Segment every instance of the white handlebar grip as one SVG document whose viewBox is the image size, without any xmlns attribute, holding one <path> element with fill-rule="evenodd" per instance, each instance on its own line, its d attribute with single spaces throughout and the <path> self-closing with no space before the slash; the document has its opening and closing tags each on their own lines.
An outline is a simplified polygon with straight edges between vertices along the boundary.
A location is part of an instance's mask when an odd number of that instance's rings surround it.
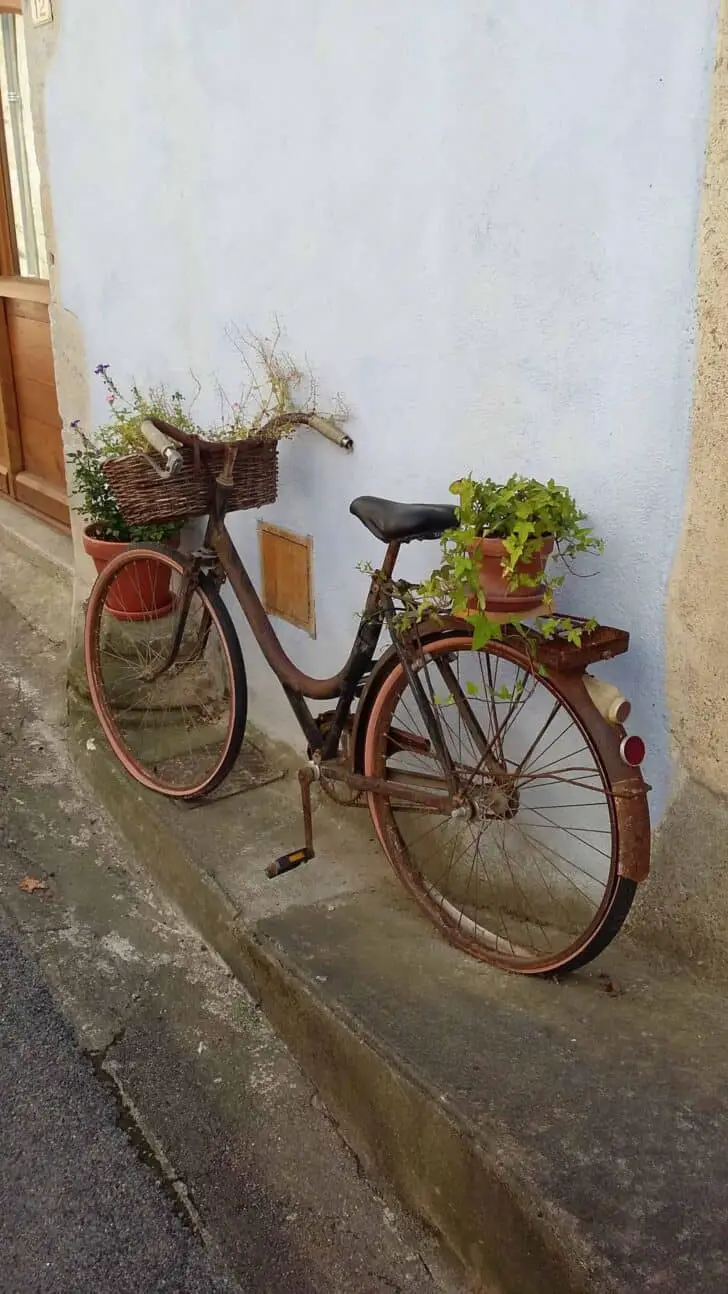
<svg viewBox="0 0 728 1294">
<path fill-rule="evenodd" d="M 354 442 L 350 436 L 344 432 L 333 422 L 312 414 L 308 419 L 308 425 L 324 437 L 340 447 L 348 451 L 352 450 Z"/>
<path fill-rule="evenodd" d="M 157 428 L 150 420 L 143 420 L 140 429 L 148 444 L 160 454 L 165 463 L 164 476 L 171 477 L 177 474 L 183 465 L 182 455 L 174 442 Z"/>
<path fill-rule="evenodd" d="M 168 451 L 176 449 L 174 442 L 163 433 L 149 420 L 143 420 L 140 428 L 141 432 L 148 444 L 158 452 L 162 457 L 166 457 Z"/>
</svg>

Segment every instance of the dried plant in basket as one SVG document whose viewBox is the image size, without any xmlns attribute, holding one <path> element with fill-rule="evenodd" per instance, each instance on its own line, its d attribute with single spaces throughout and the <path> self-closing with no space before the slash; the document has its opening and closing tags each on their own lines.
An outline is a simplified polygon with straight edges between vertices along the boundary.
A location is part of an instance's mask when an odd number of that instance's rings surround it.
<svg viewBox="0 0 728 1294">
<path fill-rule="evenodd" d="M 126 396 L 111 376 L 109 364 L 99 364 L 94 372 L 103 379 L 109 411 L 109 420 L 98 429 L 92 441 L 82 436 L 82 448 L 70 456 L 76 471 L 76 484 L 83 514 L 101 536 L 123 541 L 168 537 L 185 519 L 206 514 L 227 444 L 238 443 L 230 509 L 259 507 L 274 502 L 277 494 L 277 449 L 279 440 L 292 435 L 300 425 L 343 421 L 348 413 L 339 401 L 334 414 L 321 414 L 317 408 L 315 380 L 299 368 L 281 347 L 279 326 L 270 340 L 228 329 L 228 336 L 241 358 L 244 379 L 237 399 L 231 400 L 220 383 L 216 383 L 220 410 L 219 419 L 204 429 L 192 415 L 202 387 L 196 378 L 194 396 L 187 402 L 180 391 L 169 392 L 162 384 L 143 391 L 135 382 Z M 183 469 L 170 481 L 161 481 L 151 461 L 149 448 L 140 431 L 141 422 L 155 417 L 191 435 L 220 444 L 219 461 L 215 455 L 200 461 L 191 448 L 183 451 Z"/>
</svg>

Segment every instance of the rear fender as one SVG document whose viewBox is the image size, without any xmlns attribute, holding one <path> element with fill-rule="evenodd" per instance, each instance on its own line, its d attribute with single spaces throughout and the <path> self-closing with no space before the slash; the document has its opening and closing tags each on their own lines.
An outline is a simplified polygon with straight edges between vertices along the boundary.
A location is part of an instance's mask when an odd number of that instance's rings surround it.
<svg viewBox="0 0 728 1294">
<path fill-rule="evenodd" d="M 626 733 L 622 726 L 609 723 L 596 708 L 584 684 L 583 675 L 571 672 L 556 674 L 549 671 L 550 677 L 558 686 L 592 736 L 612 786 L 619 841 L 619 874 L 639 883 L 645 880 L 649 874 L 651 845 L 651 828 L 646 784 L 640 768 L 627 766 L 620 755 L 620 744 Z"/>
</svg>

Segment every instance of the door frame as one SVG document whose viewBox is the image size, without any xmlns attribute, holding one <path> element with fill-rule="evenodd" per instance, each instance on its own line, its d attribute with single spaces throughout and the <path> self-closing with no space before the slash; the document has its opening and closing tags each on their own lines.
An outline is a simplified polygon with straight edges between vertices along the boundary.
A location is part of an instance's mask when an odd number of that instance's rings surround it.
<svg viewBox="0 0 728 1294">
<path fill-rule="evenodd" d="M 38 493 L 30 482 L 22 482 L 24 460 L 11 352 L 9 329 L 5 306 L 5 300 L 20 300 L 48 306 L 50 302 L 50 283 L 46 280 L 18 275 L 19 262 L 14 220 L 5 130 L 0 127 L 0 459 L 0 498 L 3 494 L 23 506 L 29 506 L 53 525 L 54 519 L 43 506 L 37 506 L 35 497 Z M 0 14 L 11 14 L 23 17 L 23 0 L 0 0 Z M 56 523 L 67 531 L 68 522 L 60 519 L 68 505 L 59 499 Z M 38 497 L 38 505 L 44 500 Z"/>
</svg>

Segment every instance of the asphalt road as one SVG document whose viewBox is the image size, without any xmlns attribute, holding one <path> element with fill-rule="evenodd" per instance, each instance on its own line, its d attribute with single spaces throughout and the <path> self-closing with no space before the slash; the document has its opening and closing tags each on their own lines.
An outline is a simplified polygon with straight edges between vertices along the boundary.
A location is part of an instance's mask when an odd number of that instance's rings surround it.
<svg viewBox="0 0 728 1294">
<path fill-rule="evenodd" d="M 0 911 L 0 1288 L 4 1294 L 187 1294 L 240 1294 L 240 1288 L 223 1273 L 180 1217 L 150 1168 L 141 1161 L 118 1123 L 119 1108 L 96 1077 L 91 1062 L 79 1050 L 38 972 Z"/>
</svg>

